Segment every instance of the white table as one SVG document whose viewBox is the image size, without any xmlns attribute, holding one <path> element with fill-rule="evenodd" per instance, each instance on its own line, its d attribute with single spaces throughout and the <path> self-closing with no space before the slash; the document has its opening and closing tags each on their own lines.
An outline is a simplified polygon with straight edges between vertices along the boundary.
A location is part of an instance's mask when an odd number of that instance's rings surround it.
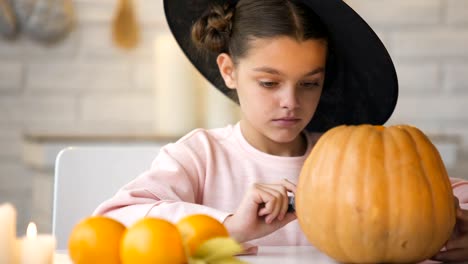
<svg viewBox="0 0 468 264">
<path fill-rule="evenodd" d="M 242 256 L 238 258 L 252 264 L 308 264 L 312 263 L 317 264 L 337 264 L 337 262 L 310 246 L 280 246 L 276 247 L 259 247 L 258 255 Z M 56 253 L 54 264 L 72 264 L 67 254 L 65 253 Z M 436 262 L 426 261 L 420 264 L 438 263 Z"/>
<path fill-rule="evenodd" d="M 253 264 L 259 263 L 264 264 L 266 263 L 271 264 L 310 264 L 312 259 L 314 264 L 334 264 L 339 262 L 334 261 L 322 253 L 316 250 L 315 248 L 307 246 L 280 246 L 276 247 L 259 247 L 258 253 L 257 255 L 241 256 L 237 258 Z M 54 264 L 72 264 L 67 254 L 62 252 L 60 252 L 55 254 Z"/>
<path fill-rule="evenodd" d="M 252 264 L 262 263 L 261 264 L 269 263 L 267 264 L 308 264 L 312 263 L 317 264 L 323 264 L 338 263 L 314 248 L 309 246 L 279 246 L 277 247 L 259 247 L 258 254 L 249 256 L 242 256 L 238 258 Z"/>
</svg>

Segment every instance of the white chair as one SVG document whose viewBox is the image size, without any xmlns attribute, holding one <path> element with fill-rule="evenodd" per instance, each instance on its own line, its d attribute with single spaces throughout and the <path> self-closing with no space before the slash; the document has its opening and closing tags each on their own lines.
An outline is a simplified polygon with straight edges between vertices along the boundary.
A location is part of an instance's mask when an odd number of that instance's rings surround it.
<svg viewBox="0 0 468 264">
<path fill-rule="evenodd" d="M 150 167 L 151 163 L 158 153 L 161 146 L 150 145 L 152 146 L 98 146 L 72 147 L 62 150 L 57 156 L 55 167 L 54 198 L 53 203 L 53 221 L 52 225 L 53 233 L 57 239 L 57 250 L 66 250 L 69 236 L 72 229 L 80 220 L 92 214 L 94 210 L 100 203 L 114 195 L 118 189 L 131 180 Z"/>
</svg>

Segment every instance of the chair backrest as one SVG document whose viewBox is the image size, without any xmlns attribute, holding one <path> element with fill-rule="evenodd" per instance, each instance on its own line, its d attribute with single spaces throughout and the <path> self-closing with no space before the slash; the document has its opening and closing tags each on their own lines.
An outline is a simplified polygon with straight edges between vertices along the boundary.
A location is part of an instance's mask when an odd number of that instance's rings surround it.
<svg viewBox="0 0 468 264">
<path fill-rule="evenodd" d="M 53 233 L 57 239 L 57 250 L 66 250 L 69 236 L 72 229 L 79 221 L 85 217 L 90 216 L 99 204 L 114 195 L 118 190 L 121 187 L 150 167 L 151 163 L 158 153 L 161 146 L 155 145 L 148 146 L 95 146 L 73 147 L 67 148 L 61 151 L 57 156 L 55 167 L 54 194 L 53 207 L 53 221 L 52 225 Z"/>
</svg>

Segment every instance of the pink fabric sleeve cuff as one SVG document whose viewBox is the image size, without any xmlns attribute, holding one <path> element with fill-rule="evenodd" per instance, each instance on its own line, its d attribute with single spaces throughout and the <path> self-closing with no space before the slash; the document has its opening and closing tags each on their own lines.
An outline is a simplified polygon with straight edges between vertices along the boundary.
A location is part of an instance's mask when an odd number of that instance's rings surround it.
<svg viewBox="0 0 468 264">
<path fill-rule="evenodd" d="M 198 214 L 203 214 L 208 215 L 218 220 L 219 222 L 223 223 L 224 221 L 231 213 L 229 213 L 203 205 L 185 202 L 159 202 L 152 205 L 152 206 L 146 215 L 153 217 L 160 217 L 168 220 L 173 222 L 177 222 L 184 217 L 189 215 Z"/>
<path fill-rule="evenodd" d="M 103 212 L 98 209 L 94 212 L 94 215 L 104 215 L 117 220 L 126 226 L 129 226 L 142 218 L 149 216 L 150 217 L 155 217 L 165 219 L 171 222 L 175 223 L 185 216 L 196 214 L 206 214 L 216 219 L 222 223 L 231 213 L 224 212 L 207 206 L 185 202 L 175 202 L 159 201 L 151 204 L 136 204 L 113 209 L 106 212 Z"/>
</svg>

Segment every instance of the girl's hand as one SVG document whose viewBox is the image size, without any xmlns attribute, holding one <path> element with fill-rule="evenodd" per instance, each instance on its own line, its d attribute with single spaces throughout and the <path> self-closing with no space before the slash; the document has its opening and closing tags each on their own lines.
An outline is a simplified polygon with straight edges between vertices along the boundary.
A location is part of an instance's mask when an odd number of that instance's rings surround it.
<svg viewBox="0 0 468 264">
<path fill-rule="evenodd" d="M 445 262 L 459 262 L 468 260 L 468 210 L 464 210 L 460 208 L 459 204 L 459 200 L 455 196 L 456 211 L 456 224 L 451 238 L 447 242 L 445 247 L 447 251 L 440 251 L 437 255 L 432 258 L 435 260 Z"/>
<path fill-rule="evenodd" d="M 288 192 L 295 193 L 297 186 L 285 179 L 277 184 L 254 184 L 247 192 L 235 213 L 227 218 L 224 223 L 230 234 L 235 240 L 241 243 L 267 235 L 275 231 L 296 219 L 295 213 L 288 213 Z"/>
</svg>

